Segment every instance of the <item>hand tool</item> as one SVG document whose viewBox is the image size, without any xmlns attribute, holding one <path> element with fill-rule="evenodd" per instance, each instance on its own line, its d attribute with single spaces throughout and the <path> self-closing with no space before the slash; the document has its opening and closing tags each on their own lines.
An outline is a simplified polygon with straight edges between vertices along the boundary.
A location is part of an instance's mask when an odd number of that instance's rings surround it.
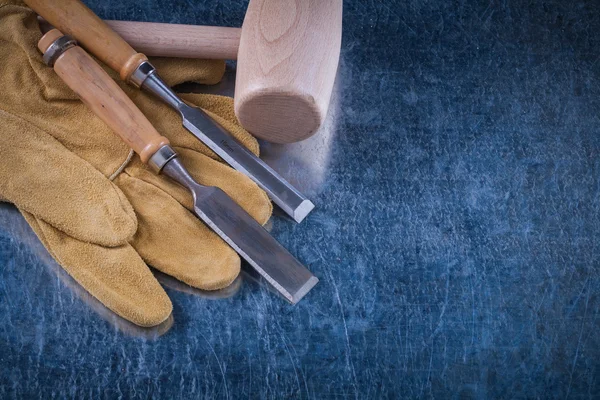
<svg viewBox="0 0 600 400">
<path fill-rule="evenodd" d="M 143 162 L 148 164 L 158 173 L 162 173 L 188 189 L 193 197 L 195 214 L 211 228 L 286 298 L 293 303 L 297 302 L 319 281 L 310 272 L 284 248 L 268 234 L 266 230 L 219 188 L 199 185 L 189 174 L 175 152 L 169 145 L 168 139 L 160 135 L 136 106 L 102 68 L 71 38 L 54 29 L 44 35 L 37 46 L 44 54 L 43 60 L 52 67 L 69 87 L 76 92 L 84 103 L 134 150 L 138 153 Z"/>
<path fill-rule="evenodd" d="M 261 139 L 279 143 L 297 142 L 311 136 L 322 124 L 327 112 L 339 61 L 342 25 L 342 0 L 250 0 L 247 13 L 242 28 L 218 27 L 149 23 L 125 21 L 106 21 L 109 26 L 126 40 L 134 49 L 147 55 L 200 58 L 238 59 L 237 66 L 236 92 L 234 98 L 236 115 L 243 127 Z M 83 37 L 59 24 L 52 24 L 72 35 L 91 51 L 95 52 Z M 34 4 L 42 1 L 26 1 L 35 9 Z M 101 53 L 94 54 L 102 59 Z"/>
<path fill-rule="evenodd" d="M 271 168 L 248 150 L 202 110 L 183 102 L 164 82 L 144 55 L 136 52 L 87 7 L 78 0 L 26 0 L 27 4 L 51 24 L 77 39 L 91 52 L 113 69 L 119 72 L 122 79 L 155 95 L 181 114 L 183 121 L 183 126 L 193 134 L 232 167 L 248 176 L 258 184 L 280 208 L 296 221 L 300 223 L 314 207 L 313 203 L 304 196 Z"/>
</svg>

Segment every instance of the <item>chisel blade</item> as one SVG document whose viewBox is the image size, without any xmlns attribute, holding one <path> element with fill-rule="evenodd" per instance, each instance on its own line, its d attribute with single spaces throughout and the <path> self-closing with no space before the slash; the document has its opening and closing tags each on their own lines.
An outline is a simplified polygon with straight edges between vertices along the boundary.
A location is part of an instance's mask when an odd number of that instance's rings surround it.
<svg viewBox="0 0 600 400">
<path fill-rule="evenodd" d="M 295 305 L 319 280 L 269 234 L 266 230 L 220 189 L 215 187 L 202 187 L 196 195 L 194 210 L 197 215 L 255 269 L 288 300 Z"/>
<path fill-rule="evenodd" d="M 260 187 L 264 190 L 273 201 L 277 205 L 297 222 L 301 222 L 310 212 L 314 208 L 314 204 L 265 163 L 248 150 L 207 114 L 202 109 L 187 105 L 178 107 L 183 119 L 183 126 L 205 144 L 232 167 L 248 176 Z"/>
<path fill-rule="evenodd" d="M 191 178 L 179 160 L 175 158 L 167 163 L 161 172 L 188 188 L 194 197 L 194 213 L 227 243 L 279 292 L 289 301 L 295 304 L 318 283 L 318 279 L 280 244 L 255 220 L 223 191 L 216 187 L 200 185 Z"/>
</svg>

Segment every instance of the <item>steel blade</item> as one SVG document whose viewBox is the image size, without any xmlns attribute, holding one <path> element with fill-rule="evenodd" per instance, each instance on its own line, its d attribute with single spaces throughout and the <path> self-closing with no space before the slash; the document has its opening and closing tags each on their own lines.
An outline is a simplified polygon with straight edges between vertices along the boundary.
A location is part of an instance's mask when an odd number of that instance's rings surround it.
<svg viewBox="0 0 600 400">
<path fill-rule="evenodd" d="M 195 189 L 196 195 L 194 207 L 195 213 L 287 299 L 295 305 L 319 280 L 269 234 L 266 230 L 247 213 L 224 192 L 220 188 L 200 186 Z"/>
<path fill-rule="evenodd" d="M 186 105 L 179 108 L 182 116 L 184 127 L 205 144 L 232 167 L 248 176 L 260 187 L 264 190 L 273 201 L 277 205 L 297 222 L 301 222 L 314 207 L 314 204 L 298 191 L 274 170 L 248 150 L 207 114 L 201 109 Z"/>
</svg>

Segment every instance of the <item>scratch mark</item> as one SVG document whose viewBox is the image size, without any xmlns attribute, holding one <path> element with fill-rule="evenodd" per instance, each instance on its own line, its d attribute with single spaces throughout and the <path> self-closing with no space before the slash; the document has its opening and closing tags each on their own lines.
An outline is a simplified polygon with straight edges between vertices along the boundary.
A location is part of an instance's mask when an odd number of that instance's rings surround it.
<svg viewBox="0 0 600 400">
<path fill-rule="evenodd" d="M 228 389 L 227 382 L 222 365 L 214 349 L 214 348 L 206 338 L 200 331 L 199 333 L 208 345 L 216 360 L 220 370 L 222 377 L 225 390 L 226 399 L 229 399 L 229 394 Z"/>
<path fill-rule="evenodd" d="M 357 380 L 354 366 L 352 361 L 351 354 L 351 349 L 349 340 L 349 336 L 342 303 L 340 297 L 337 285 L 330 271 L 327 272 L 334 288 L 337 302 L 339 306 L 344 328 L 346 343 L 347 354 L 346 361 L 347 365 L 351 370 L 354 382 L 353 383 L 355 398 L 358 398 L 358 391 Z"/>
<path fill-rule="evenodd" d="M 440 329 L 443 324 L 443 319 L 449 300 L 448 301 L 449 296 L 449 292 L 450 272 L 450 265 L 448 262 L 447 267 L 446 274 L 447 276 L 445 288 L 445 298 L 442 307 L 437 326 L 431 336 L 432 337 L 436 336 Z"/>
<path fill-rule="evenodd" d="M 286 352 L 294 370 L 296 382 L 298 387 L 298 392 L 301 393 L 301 388 L 299 375 L 298 370 L 296 366 L 296 362 L 292 356 L 289 347 L 287 343 L 287 338 L 284 331 L 281 326 L 278 320 L 276 320 L 276 323 L 279 328 L 280 333 Z M 306 382 L 304 378 L 303 376 L 303 380 L 306 388 Z M 308 394 L 308 388 L 307 390 L 307 396 Z"/>
<path fill-rule="evenodd" d="M 475 342 L 475 321 L 476 319 L 475 302 L 474 285 L 472 276 L 469 277 L 469 278 L 471 289 L 472 309 L 472 324 L 471 328 L 472 332 L 471 342 L 471 346 L 474 346 Z"/>
<path fill-rule="evenodd" d="M 300 369 L 300 374 L 302 378 L 307 395 L 307 398 L 311 398 L 307 383 L 307 381 L 303 371 L 301 367 Z M 298 357 L 298 355 L 296 350 L 292 343 L 290 341 L 290 345 L 293 351 L 297 359 Z"/>
<path fill-rule="evenodd" d="M 421 396 L 422 396 L 426 388 L 431 387 L 431 381 L 430 383 L 431 378 L 432 366 L 434 347 L 434 340 L 432 337 L 432 342 L 431 347 L 429 364 L 427 372 L 427 377 L 421 389 Z"/>
<path fill-rule="evenodd" d="M 573 361 L 572 367 L 570 373 L 570 377 L 567 392 L 565 399 L 568 399 L 572 383 L 574 371 L 577 361 L 583 332 L 586 319 L 589 301 L 589 292 L 586 297 L 586 301 L 584 311 L 584 315 L 582 319 L 580 331 L 577 345 L 575 355 Z M 589 276 L 584 283 L 584 290 L 588 286 Z"/>
</svg>

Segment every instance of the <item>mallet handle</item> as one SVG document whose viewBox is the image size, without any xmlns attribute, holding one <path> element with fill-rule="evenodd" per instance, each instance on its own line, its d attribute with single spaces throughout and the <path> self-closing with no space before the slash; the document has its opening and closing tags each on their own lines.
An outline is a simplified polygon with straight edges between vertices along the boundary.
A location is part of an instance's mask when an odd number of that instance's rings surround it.
<svg viewBox="0 0 600 400">
<path fill-rule="evenodd" d="M 149 56 L 207 59 L 221 59 L 236 60 L 241 34 L 240 28 L 157 23 L 109 20 L 105 22 L 136 50 Z"/>
</svg>

